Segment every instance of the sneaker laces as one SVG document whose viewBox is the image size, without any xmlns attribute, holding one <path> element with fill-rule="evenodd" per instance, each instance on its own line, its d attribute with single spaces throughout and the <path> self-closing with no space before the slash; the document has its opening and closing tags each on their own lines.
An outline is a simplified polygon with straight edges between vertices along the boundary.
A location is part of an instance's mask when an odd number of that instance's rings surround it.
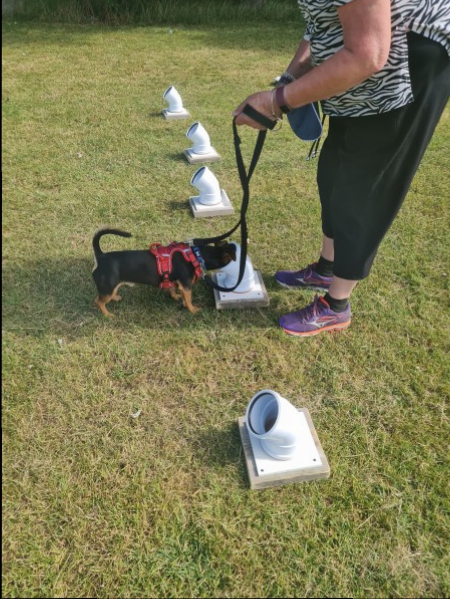
<svg viewBox="0 0 450 599">
<path fill-rule="evenodd" d="M 313 263 L 299 270 L 293 274 L 298 275 L 302 274 L 303 276 L 302 275 L 303 280 L 306 280 L 314 274 L 316 263 Z"/>
<path fill-rule="evenodd" d="M 311 264 L 306 267 L 305 272 L 304 278 L 306 279 L 311 276 L 312 276 L 314 272 L 316 272 L 315 267 L 316 269 L 317 263 L 317 262 Z"/>
<path fill-rule="evenodd" d="M 320 314 L 323 308 L 323 304 L 327 305 L 325 300 L 320 296 L 316 295 L 313 302 L 297 312 L 298 316 L 305 321 L 311 319 L 309 318 L 314 318 Z"/>
</svg>

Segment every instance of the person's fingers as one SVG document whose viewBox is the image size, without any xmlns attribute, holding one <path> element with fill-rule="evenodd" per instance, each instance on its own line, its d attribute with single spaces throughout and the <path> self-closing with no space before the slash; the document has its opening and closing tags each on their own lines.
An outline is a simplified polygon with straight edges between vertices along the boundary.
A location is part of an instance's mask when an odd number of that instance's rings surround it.
<svg viewBox="0 0 450 599">
<path fill-rule="evenodd" d="M 233 112 L 233 116 L 236 116 L 240 114 L 241 113 L 248 102 L 247 99 L 238 106 Z"/>
<path fill-rule="evenodd" d="M 233 111 L 233 116 L 236 117 L 236 124 L 240 126 L 245 125 L 258 130 L 265 130 L 265 127 L 247 115 L 243 113 L 244 107 L 248 104 L 258 112 L 271 120 L 270 109 L 267 105 L 270 100 L 270 92 L 258 92 L 251 95 Z"/>
<path fill-rule="evenodd" d="M 239 126 L 245 125 L 258 130 L 265 130 L 266 128 L 258 123 L 242 112 L 237 114 L 233 113 L 233 114 L 236 118 L 235 122 Z"/>
</svg>

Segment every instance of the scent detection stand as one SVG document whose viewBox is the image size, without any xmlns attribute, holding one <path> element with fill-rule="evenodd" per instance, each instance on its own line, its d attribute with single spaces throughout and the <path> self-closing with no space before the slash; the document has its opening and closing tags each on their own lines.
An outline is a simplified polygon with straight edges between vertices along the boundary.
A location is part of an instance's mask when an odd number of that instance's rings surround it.
<svg viewBox="0 0 450 599">
<path fill-rule="evenodd" d="M 270 302 L 268 294 L 261 273 L 253 268 L 250 257 L 247 254 L 243 278 L 235 290 L 229 292 L 219 290 L 214 288 L 215 305 L 218 310 L 227 309 L 236 309 L 262 307 L 267 307 Z M 213 282 L 224 288 L 233 288 L 239 280 L 239 270 L 241 254 L 241 248 L 238 243 L 233 242 L 236 248 L 236 260 L 231 262 L 220 270 L 212 275 Z"/>
<path fill-rule="evenodd" d="M 189 201 L 194 217 L 203 217 L 225 215 L 234 214 L 234 209 L 224 189 L 221 189 L 218 180 L 208 167 L 203 166 L 193 175 L 190 182 L 192 186 L 196 187 L 200 193 L 198 196 L 190 196 Z"/>
<path fill-rule="evenodd" d="M 183 107 L 183 103 L 180 95 L 174 86 L 170 86 L 163 95 L 163 98 L 169 103 L 169 107 L 161 112 L 166 120 L 177 120 L 190 118 L 190 113 Z"/>
<path fill-rule="evenodd" d="M 311 419 L 309 412 L 306 408 L 297 408 L 273 390 L 262 390 L 249 401 L 245 417 L 238 418 L 238 425 L 245 456 L 247 470 L 251 489 L 261 489 L 296 482 L 302 482 L 328 478 L 330 474 L 330 468 Z"/>
<path fill-rule="evenodd" d="M 184 153 L 187 159 L 190 164 L 196 164 L 204 162 L 213 162 L 221 160 L 221 157 L 211 145 L 209 136 L 204 127 L 198 122 L 196 122 L 190 126 L 185 136 L 193 142 L 193 146 L 190 148 L 185 150 Z"/>
</svg>

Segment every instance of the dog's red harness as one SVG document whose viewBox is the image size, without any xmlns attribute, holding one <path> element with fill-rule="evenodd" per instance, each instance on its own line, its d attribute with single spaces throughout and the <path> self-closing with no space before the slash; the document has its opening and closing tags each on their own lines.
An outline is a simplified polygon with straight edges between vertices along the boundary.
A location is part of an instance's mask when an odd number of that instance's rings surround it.
<svg viewBox="0 0 450 599">
<path fill-rule="evenodd" d="M 181 253 L 183 257 L 187 262 L 191 262 L 194 268 L 194 282 L 203 276 L 203 271 L 200 264 L 191 247 L 187 243 L 173 242 L 167 246 L 163 246 L 157 242 L 150 245 L 149 250 L 155 257 L 158 271 L 159 274 L 163 279 L 159 286 L 162 289 L 174 288 L 175 286 L 174 282 L 170 281 L 169 277 L 172 271 L 172 265 L 173 255 L 177 252 Z"/>
</svg>

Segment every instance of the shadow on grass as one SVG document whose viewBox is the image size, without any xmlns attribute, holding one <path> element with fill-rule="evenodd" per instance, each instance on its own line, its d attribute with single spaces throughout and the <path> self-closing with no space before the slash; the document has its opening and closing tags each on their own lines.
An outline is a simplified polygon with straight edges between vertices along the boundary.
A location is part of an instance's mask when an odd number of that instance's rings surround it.
<svg viewBox="0 0 450 599">
<path fill-rule="evenodd" d="M 226 468 L 231 465 L 239 465 L 239 482 L 241 487 L 248 487 L 248 475 L 246 471 L 241 441 L 237 422 L 229 422 L 223 429 L 211 428 L 211 429 L 199 432 L 195 440 L 195 453 L 202 466 L 210 468 L 215 471 L 221 468 Z"/>
<path fill-rule="evenodd" d="M 166 207 L 172 211 L 181 211 L 185 212 L 188 208 L 190 211 L 190 207 L 189 200 L 168 200 L 166 203 Z"/>
<path fill-rule="evenodd" d="M 165 159 L 174 162 L 181 162 L 186 163 L 188 166 L 189 164 L 183 151 L 180 153 L 170 153 L 165 155 Z M 197 165 L 193 165 L 200 169 L 201 164 Z M 190 145 L 190 141 L 186 142 L 186 146 Z"/>
<path fill-rule="evenodd" d="M 152 31 L 152 35 L 163 40 L 167 39 L 167 45 L 173 44 L 176 39 L 177 35 L 187 32 L 191 38 L 211 47 L 254 51 L 256 49 L 266 51 L 269 55 L 273 53 L 274 41 L 280 44 L 280 30 L 287 41 L 292 36 L 292 46 L 302 38 L 302 20 L 300 11 L 294 10 L 292 22 L 285 21 L 281 22 L 257 21 L 250 24 L 246 23 L 228 22 L 219 27 L 215 27 L 209 24 L 191 25 L 180 24 L 175 30 L 168 29 L 166 25 L 145 25 L 135 24 L 123 25 L 119 24 L 115 25 L 99 23 L 92 24 L 50 23 L 42 23 L 29 20 L 13 21 L 7 18 L 3 23 L 4 45 L 31 45 L 42 42 L 55 44 L 59 46 L 74 46 L 79 47 L 80 43 L 90 44 L 92 39 L 100 34 L 104 36 L 115 35 L 119 32 L 135 32 L 141 35 L 147 35 L 146 30 Z"/>
<path fill-rule="evenodd" d="M 94 303 L 97 292 L 91 275 L 92 259 L 63 258 L 45 261 L 31 261 L 19 267 L 5 264 L 3 268 L 3 286 L 2 327 L 4 331 L 12 331 L 38 337 L 50 333 L 60 333 L 62 329 L 73 336 L 92 335 L 92 327 L 110 325 L 115 329 L 129 330 L 132 326 L 147 329 L 175 330 L 179 329 L 192 330 L 219 327 L 247 328 L 276 326 L 278 314 L 276 310 L 277 298 L 272 298 L 269 308 L 216 311 L 212 291 L 203 280 L 196 284 L 193 291 L 193 303 L 201 308 L 200 314 L 192 315 L 179 303 L 173 302 L 166 293 L 156 288 L 140 285 L 131 288 L 123 287 L 121 293 L 123 300 L 119 303 L 111 302 L 107 308 L 116 316 L 110 319 L 103 317 Z M 270 274 L 264 277 L 268 292 L 279 290 Z"/>
</svg>

